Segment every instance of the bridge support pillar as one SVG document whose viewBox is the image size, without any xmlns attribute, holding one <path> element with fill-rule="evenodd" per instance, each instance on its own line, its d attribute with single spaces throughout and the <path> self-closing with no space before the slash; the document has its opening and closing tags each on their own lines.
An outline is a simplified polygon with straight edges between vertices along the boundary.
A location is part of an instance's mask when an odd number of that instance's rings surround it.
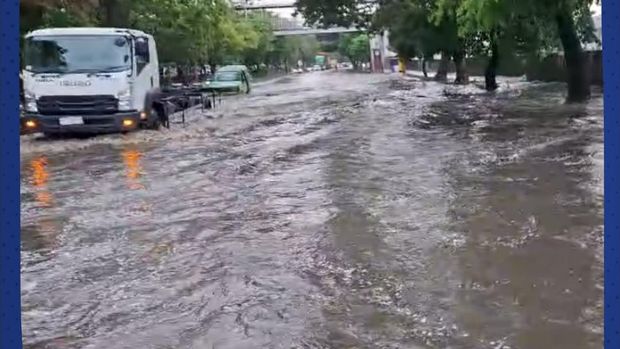
<svg viewBox="0 0 620 349">
<path fill-rule="evenodd" d="M 388 35 L 387 31 L 382 34 L 378 34 L 370 38 L 370 46 L 371 68 L 373 73 L 384 73 L 390 70 L 388 55 L 389 55 L 388 46 Z"/>
</svg>

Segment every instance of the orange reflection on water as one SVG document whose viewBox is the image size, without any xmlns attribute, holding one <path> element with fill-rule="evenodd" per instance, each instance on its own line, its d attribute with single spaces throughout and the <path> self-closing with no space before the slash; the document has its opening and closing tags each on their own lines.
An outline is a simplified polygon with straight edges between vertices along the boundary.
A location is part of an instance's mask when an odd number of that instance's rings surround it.
<svg viewBox="0 0 620 349">
<path fill-rule="evenodd" d="M 30 161 L 31 173 L 31 182 L 36 190 L 35 195 L 35 199 L 41 206 L 46 207 L 51 207 L 53 203 L 53 195 L 47 190 L 47 186 L 49 179 L 49 173 L 47 169 L 48 162 L 46 157 L 42 156 Z"/>
<path fill-rule="evenodd" d="M 49 178 L 49 174 L 46 169 L 47 163 L 47 159 L 44 157 L 40 157 L 33 159 L 30 163 L 32 171 L 32 182 L 36 188 L 45 187 L 47 183 Z"/>
<path fill-rule="evenodd" d="M 136 150 L 132 149 L 125 149 L 122 153 L 123 160 L 125 167 L 126 176 L 128 187 L 133 190 L 144 189 L 144 187 L 140 180 L 142 173 L 142 168 L 140 162 L 141 157 L 142 159 L 142 153 Z"/>
</svg>

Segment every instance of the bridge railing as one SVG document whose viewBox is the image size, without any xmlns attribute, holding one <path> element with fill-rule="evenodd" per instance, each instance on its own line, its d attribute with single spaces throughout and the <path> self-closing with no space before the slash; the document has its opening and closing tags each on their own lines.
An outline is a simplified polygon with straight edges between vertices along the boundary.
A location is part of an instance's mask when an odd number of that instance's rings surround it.
<svg viewBox="0 0 620 349">
<path fill-rule="evenodd" d="M 231 0 L 232 3 L 235 9 L 241 10 L 248 9 L 246 10 L 257 9 L 272 9 L 291 8 L 295 8 L 295 1 L 291 0 L 287 2 L 275 2 L 271 1 L 251 0 Z"/>
<path fill-rule="evenodd" d="M 271 16 L 266 16 L 270 21 L 276 36 L 311 34 L 353 32 L 358 30 L 349 28 L 327 28 L 329 29 L 308 26 L 300 20 L 296 18 L 286 18 L 278 16 Z M 264 10 L 282 8 L 295 8 L 295 1 L 292 0 L 287 3 L 282 2 L 276 3 L 267 1 L 255 0 L 235 0 L 231 2 L 235 8 L 240 11 L 249 11 Z"/>
</svg>

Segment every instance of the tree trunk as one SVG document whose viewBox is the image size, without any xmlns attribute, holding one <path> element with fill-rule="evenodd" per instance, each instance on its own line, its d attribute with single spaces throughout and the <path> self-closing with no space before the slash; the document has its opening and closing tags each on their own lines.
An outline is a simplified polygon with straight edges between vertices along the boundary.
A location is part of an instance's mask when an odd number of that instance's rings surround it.
<svg viewBox="0 0 620 349">
<path fill-rule="evenodd" d="M 456 71 L 456 75 L 455 84 L 469 84 L 469 76 L 467 72 L 465 59 L 465 55 L 463 51 L 460 50 L 455 53 L 453 58 L 455 65 Z"/>
<path fill-rule="evenodd" d="M 129 10 L 128 2 L 124 0 L 102 0 L 101 4 L 103 7 L 103 22 L 104 26 L 113 27 L 124 28 L 129 26 Z"/>
<path fill-rule="evenodd" d="M 177 82 L 183 84 L 185 84 L 185 75 L 184 68 L 185 67 L 177 66 Z"/>
<path fill-rule="evenodd" d="M 426 62 L 426 58 L 422 58 L 421 64 L 422 66 L 422 71 L 425 78 L 428 78 L 428 76 Z"/>
<path fill-rule="evenodd" d="M 566 68 L 568 89 L 567 103 L 579 102 L 583 102 L 589 99 L 590 95 L 590 83 L 586 69 L 586 60 L 576 30 L 573 18 L 568 11 L 560 10 L 556 16 L 556 20 L 560 37 L 564 51 L 564 55 L 566 64 Z"/>
<path fill-rule="evenodd" d="M 488 62 L 485 72 L 485 87 L 487 91 L 495 91 L 498 87 L 497 83 L 496 78 L 497 69 L 499 64 L 499 50 L 496 38 L 491 40 L 491 56 Z"/>
<path fill-rule="evenodd" d="M 434 78 L 436 81 L 440 81 L 443 82 L 447 81 L 447 77 L 449 61 L 449 55 L 444 52 L 442 52 L 442 54 L 436 74 Z"/>
</svg>

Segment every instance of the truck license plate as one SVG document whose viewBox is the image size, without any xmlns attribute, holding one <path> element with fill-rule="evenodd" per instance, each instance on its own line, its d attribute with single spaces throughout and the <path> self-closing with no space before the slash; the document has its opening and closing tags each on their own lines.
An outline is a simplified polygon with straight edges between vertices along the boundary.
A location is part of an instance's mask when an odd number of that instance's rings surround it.
<svg viewBox="0 0 620 349">
<path fill-rule="evenodd" d="M 83 118 L 81 117 L 62 117 L 64 118 L 60 118 L 59 121 L 60 125 L 79 125 L 84 124 Z"/>
</svg>

